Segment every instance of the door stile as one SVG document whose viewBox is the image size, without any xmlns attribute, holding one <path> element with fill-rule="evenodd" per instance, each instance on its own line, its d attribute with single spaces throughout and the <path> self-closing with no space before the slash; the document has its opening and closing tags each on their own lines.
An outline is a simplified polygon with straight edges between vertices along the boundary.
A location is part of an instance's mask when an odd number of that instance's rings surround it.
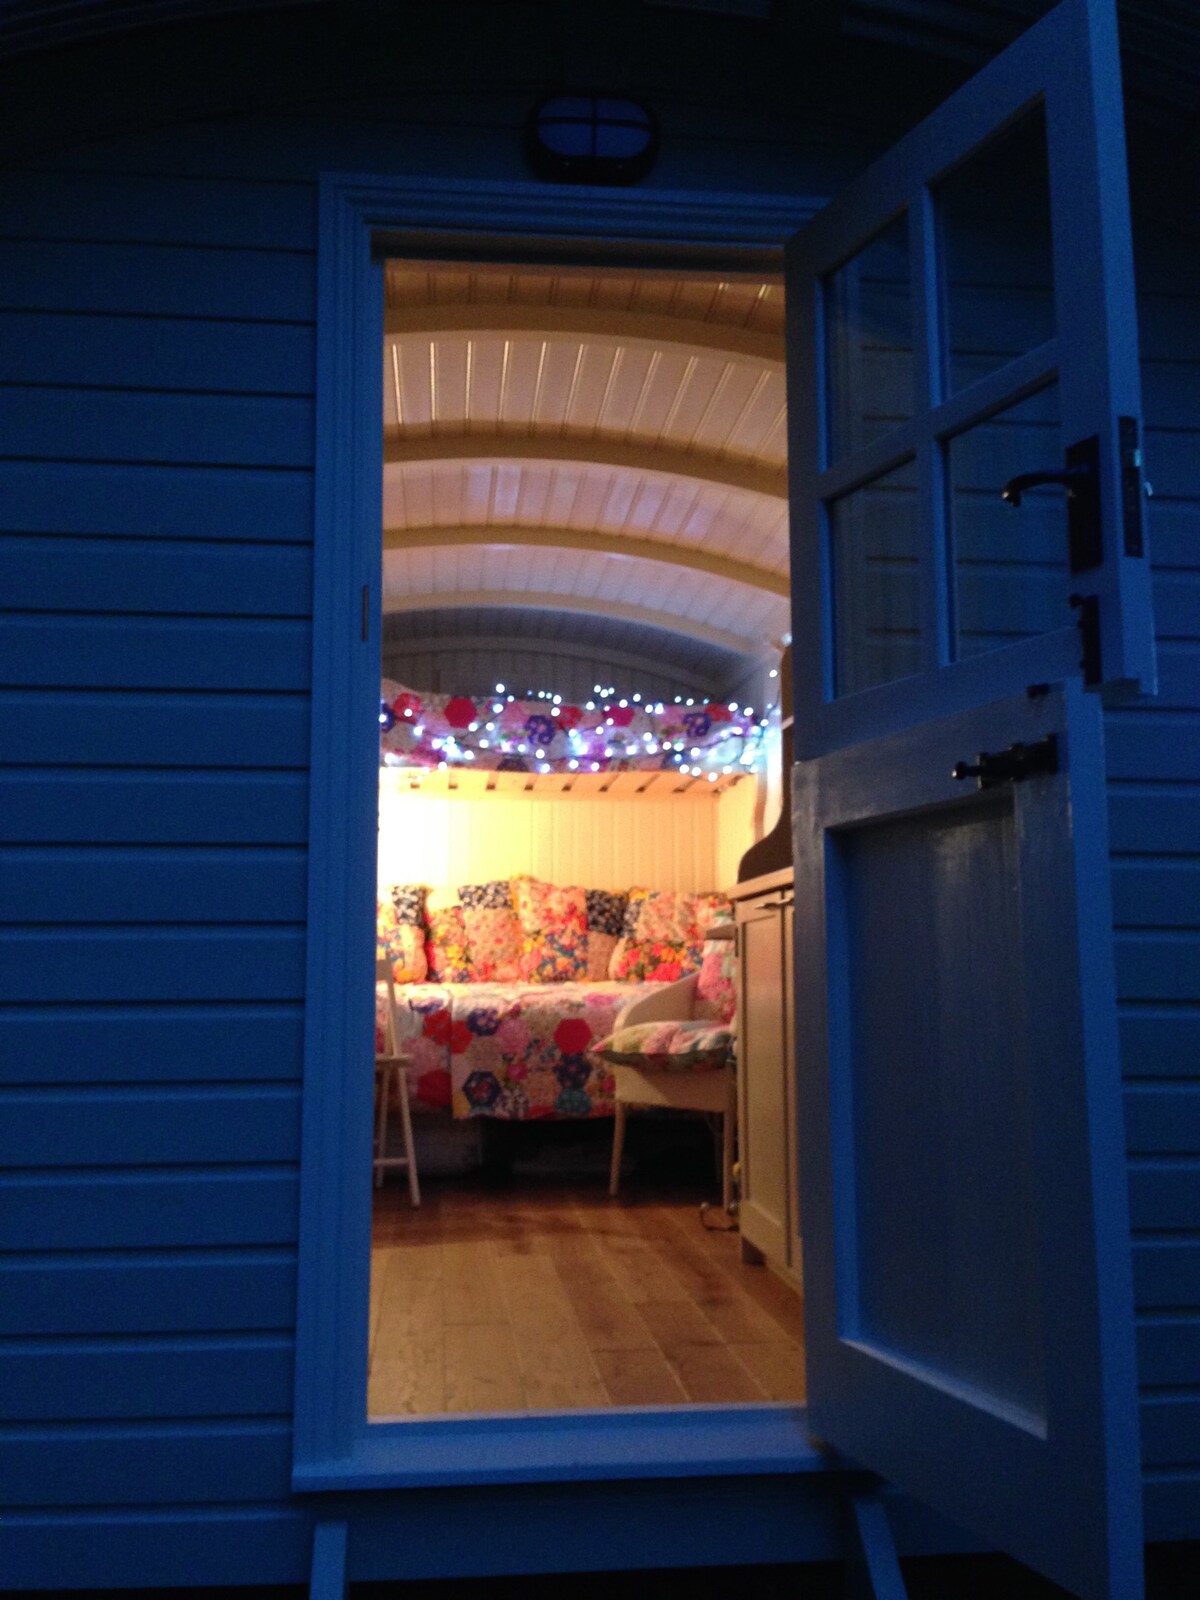
<svg viewBox="0 0 1200 1600">
<path fill-rule="evenodd" d="M 1120 555 L 1094 572 L 1076 575 L 1075 587 L 1083 595 L 1099 596 L 1101 657 L 1105 681 L 1125 683 L 1151 695 L 1158 689 L 1152 614 L 1151 573 L 1144 532 L 1141 474 L 1113 434 L 1119 418 L 1141 419 L 1141 392 L 1136 330 L 1132 240 L 1128 225 L 1129 191 L 1115 6 L 1072 7 L 1063 24 L 1072 26 L 1065 47 L 1090 70 L 1061 74 L 1046 102 L 1051 202 L 1056 222 L 1053 238 L 1056 311 L 1061 329 L 1077 318 L 1098 334 L 1078 351 L 1061 376 L 1063 436 L 1069 443 L 1100 432 L 1101 520 L 1105 538 Z M 1096 212 L 1103 220 L 1097 249 L 1073 249 L 1071 220 L 1083 210 Z"/>
</svg>

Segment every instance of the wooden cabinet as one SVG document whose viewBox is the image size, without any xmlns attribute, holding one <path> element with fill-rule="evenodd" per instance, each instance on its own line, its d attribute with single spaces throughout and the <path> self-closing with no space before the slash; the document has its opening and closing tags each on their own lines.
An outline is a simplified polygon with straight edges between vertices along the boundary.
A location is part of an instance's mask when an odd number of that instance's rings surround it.
<svg viewBox="0 0 1200 1600">
<path fill-rule="evenodd" d="M 801 1267 L 796 1148 L 795 1038 L 793 1008 L 793 872 L 787 868 L 741 883 L 733 890 L 738 934 L 738 1089 L 740 1185 L 739 1218 L 744 1258 L 763 1259 L 798 1279 Z"/>
</svg>

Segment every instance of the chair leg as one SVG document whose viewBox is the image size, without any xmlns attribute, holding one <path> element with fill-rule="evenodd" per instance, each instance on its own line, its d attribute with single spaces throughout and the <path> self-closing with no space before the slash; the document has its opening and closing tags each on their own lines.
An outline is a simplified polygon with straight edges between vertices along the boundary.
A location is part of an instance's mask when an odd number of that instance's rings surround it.
<svg viewBox="0 0 1200 1600">
<path fill-rule="evenodd" d="M 386 1148 L 390 1069 L 384 1068 L 379 1075 L 379 1110 L 376 1137 L 375 1186 L 382 1187 L 385 1170 L 383 1164 Z"/>
<path fill-rule="evenodd" d="M 415 1207 L 420 1206 L 420 1194 L 408 1088 L 407 1070 L 402 1066 L 397 1069 L 398 1088 L 407 1167 L 408 1183 L 411 1203 Z"/>
<path fill-rule="evenodd" d="M 617 1196 L 619 1188 L 621 1161 L 622 1157 L 626 1123 L 626 1105 L 618 1100 L 615 1105 L 614 1112 L 613 1143 L 610 1173 L 609 1194 L 613 1197 Z"/>
</svg>

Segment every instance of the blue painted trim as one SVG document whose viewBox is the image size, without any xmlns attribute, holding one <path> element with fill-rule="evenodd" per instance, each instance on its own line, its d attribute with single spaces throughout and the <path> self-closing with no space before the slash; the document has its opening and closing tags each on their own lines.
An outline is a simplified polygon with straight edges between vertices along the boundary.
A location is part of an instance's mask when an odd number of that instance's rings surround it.
<svg viewBox="0 0 1200 1600">
<path fill-rule="evenodd" d="M 357 1446 L 352 1464 L 339 1460 L 298 1465 L 292 1479 L 296 1489 L 319 1490 L 381 1487 L 427 1488 L 460 1484 L 518 1484 L 628 1478 L 710 1477 L 736 1474 L 825 1473 L 843 1466 L 809 1439 L 804 1408 L 779 1404 L 718 1407 L 655 1407 L 554 1414 L 469 1417 L 370 1425 L 368 1437 Z"/>
<path fill-rule="evenodd" d="M 347 1562 L 348 1526 L 346 1520 L 321 1520 L 315 1526 L 313 1532 L 313 1549 L 310 1579 L 310 1600 L 344 1600 L 347 1587 Z"/>
<path fill-rule="evenodd" d="M 448 233 L 477 248 L 481 235 L 501 251 L 573 238 L 585 253 L 635 243 L 729 264 L 741 253 L 772 254 L 819 203 L 801 198 L 625 192 L 327 175 L 321 182 L 319 217 L 311 790 L 296 1369 L 294 1482 L 296 1489 L 500 1481 L 811 1471 L 823 1465 L 806 1438 L 802 1413 L 783 1407 L 585 1413 L 569 1418 L 449 1419 L 368 1425 L 366 1418 L 367 1326 L 369 1283 L 371 1073 L 347 1068 L 371 1058 L 378 729 L 371 683 L 378 676 L 380 555 L 379 353 L 383 335 L 382 269 L 372 254 L 372 233 L 386 231 L 393 254 L 438 240 L 442 255 L 453 252 Z M 361 640 L 363 586 L 368 590 L 369 640 Z"/>
</svg>

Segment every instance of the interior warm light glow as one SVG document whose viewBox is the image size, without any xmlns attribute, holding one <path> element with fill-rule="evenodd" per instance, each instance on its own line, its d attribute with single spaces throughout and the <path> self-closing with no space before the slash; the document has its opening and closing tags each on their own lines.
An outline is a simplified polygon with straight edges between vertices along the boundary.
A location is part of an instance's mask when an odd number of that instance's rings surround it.
<svg viewBox="0 0 1200 1600">
<path fill-rule="evenodd" d="M 747 778 L 716 794 L 705 784 L 671 802 L 629 794 L 579 796 L 578 790 L 531 796 L 512 792 L 479 793 L 413 790 L 409 772 L 384 767 L 379 774 L 378 883 L 385 888 L 397 883 L 422 883 L 442 889 L 526 872 L 553 882 L 619 890 L 634 882 L 655 882 L 663 887 L 696 892 L 728 887 L 736 881 L 738 860 L 752 842 L 756 783 Z M 670 815 L 669 840 L 659 826 L 647 827 L 647 820 Z M 571 771 L 586 772 L 589 763 L 575 760 Z"/>
</svg>

